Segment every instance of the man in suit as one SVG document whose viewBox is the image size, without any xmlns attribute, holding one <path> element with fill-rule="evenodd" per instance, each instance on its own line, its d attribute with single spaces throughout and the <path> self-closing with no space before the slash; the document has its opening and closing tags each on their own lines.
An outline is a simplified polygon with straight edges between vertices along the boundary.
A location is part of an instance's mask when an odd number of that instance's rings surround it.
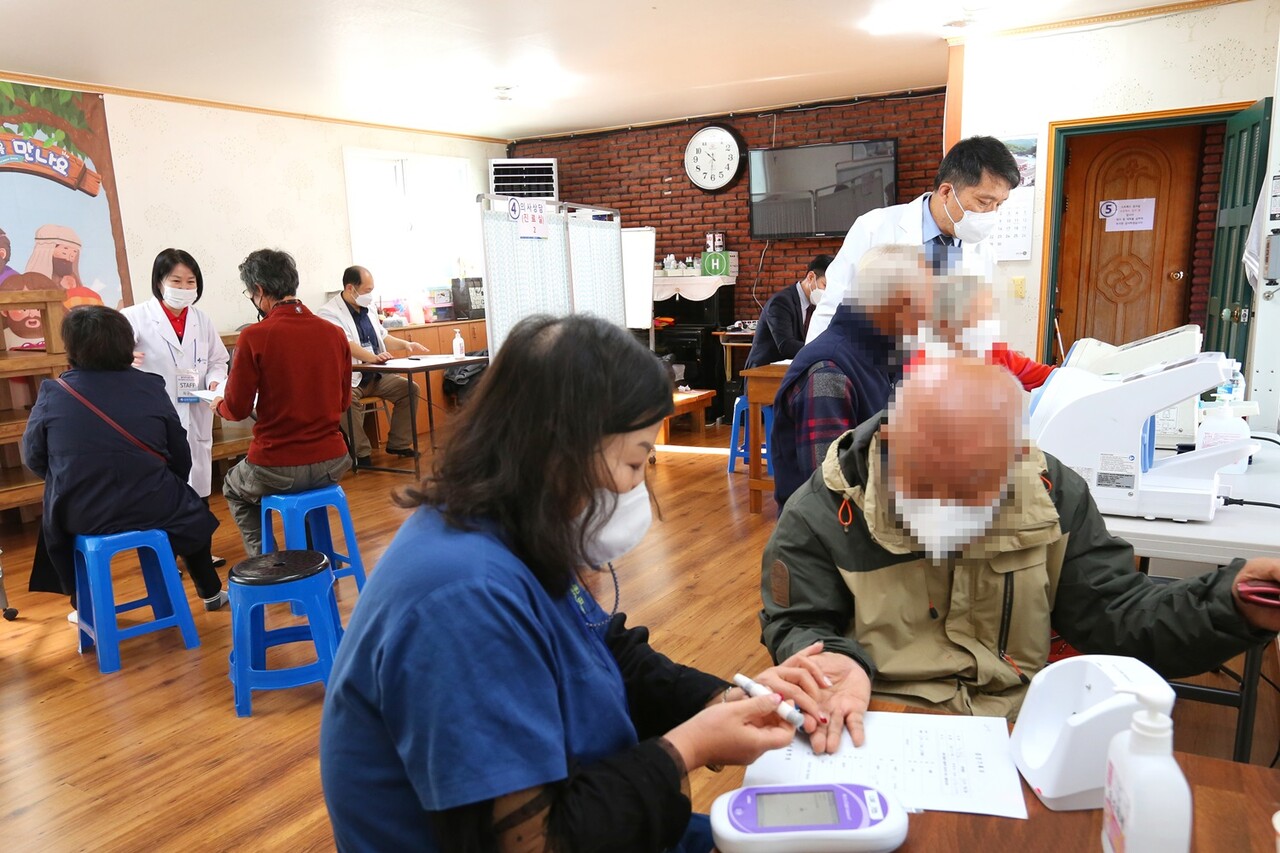
<svg viewBox="0 0 1280 853">
<path fill-rule="evenodd" d="M 756 327 L 752 345 L 746 361 L 746 367 L 750 368 L 794 358 L 804 344 L 808 323 L 826 288 L 826 272 L 833 256 L 822 254 L 812 259 L 802 280 L 776 293 L 766 302 Z"/>
<path fill-rule="evenodd" d="M 856 293 L 855 278 L 859 262 L 869 249 L 883 245 L 934 245 L 953 248 L 944 252 L 952 269 L 946 270 L 993 281 L 995 270 L 995 252 L 985 241 L 996 225 L 999 208 L 1021 181 L 1017 163 L 1002 142 L 990 136 L 975 136 L 957 142 L 942 160 L 932 190 L 905 204 L 870 211 L 856 220 L 826 273 L 830 286 L 811 318 L 805 342 L 812 342 L 827 329 L 837 309 Z M 1028 391 L 1044 383 L 1052 369 L 1002 345 L 991 348 L 990 359 L 1007 367 Z"/>
</svg>

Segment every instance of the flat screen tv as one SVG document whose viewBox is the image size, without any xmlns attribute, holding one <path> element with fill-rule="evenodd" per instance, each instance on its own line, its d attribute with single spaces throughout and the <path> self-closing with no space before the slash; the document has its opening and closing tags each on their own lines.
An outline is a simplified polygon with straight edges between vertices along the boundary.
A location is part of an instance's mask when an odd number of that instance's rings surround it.
<svg viewBox="0 0 1280 853">
<path fill-rule="evenodd" d="M 749 150 L 749 169 L 751 237 L 764 240 L 818 237 L 843 237 L 857 218 L 867 211 L 896 203 L 896 140 L 863 140 L 792 147 Z"/>
</svg>

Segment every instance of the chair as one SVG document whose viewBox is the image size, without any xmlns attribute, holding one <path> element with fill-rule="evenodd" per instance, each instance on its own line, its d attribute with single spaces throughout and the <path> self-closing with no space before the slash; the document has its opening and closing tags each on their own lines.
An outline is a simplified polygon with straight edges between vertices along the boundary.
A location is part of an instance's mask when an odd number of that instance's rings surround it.
<svg viewBox="0 0 1280 853">
<path fill-rule="evenodd" d="M 284 538 L 283 549 L 290 550 L 310 549 L 322 552 L 327 556 L 335 578 L 354 576 L 358 591 L 363 588 L 366 577 L 345 493 L 341 486 L 334 485 L 304 492 L 269 495 L 262 499 L 262 549 L 264 554 L 276 551 L 277 547 L 271 516 L 274 511 L 281 517 Z M 342 526 L 347 554 L 337 552 L 331 534 L 328 512 L 330 507 L 337 511 Z"/>
<path fill-rule="evenodd" d="M 121 669 L 119 645 L 122 640 L 159 630 L 176 627 L 180 630 L 185 648 L 197 648 L 200 643 L 169 539 L 163 530 L 146 530 L 96 536 L 76 536 L 74 558 L 78 618 L 78 648 L 81 653 L 96 645 L 100 671 L 105 674 Z M 116 605 L 111 573 L 111 562 L 116 553 L 137 550 L 147 594 L 142 598 Z M 145 606 L 152 607 L 153 620 L 121 629 L 116 615 Z"/>
<path fill-rule="evenodd" d="M 728 473 L 734 473 L 739 458 L 746 464 L 749 460 L 749 433 L 747 419 L 749 408 L 746 395 L 736 397 L 732 419 Z M 763 443 L 762 458 L 765 462 L 769 476 L 773 475 L 771 455 L 769 451 L 773 422 L 771 406 L 763 406 L 762 410 L 763 428 L 765 434 Z"/>
<path fill-rule="evenodd" d="M 316 550 L 281 551 L 250 558 L 234 566 L 228 574 L 232 624 L 232 651 L 229 657 L 229 674 L 233 685 L 236 714 L 242 717 L 251 715 L 252 690 L 281 689 L 319 682 L 327 684 L 342 632 L 336 601 L 333 594 L 334 577 L 328 557 Z M 317 661 L 297 666 L 269 669 L 266 665 L 267 648 L 298 642 L 312 642 L 315 648 Z M 266 630 L 264 606 L 286 602 L 295 604 L 295 612 L 307 618 L 307 624 Z"/>
<path fill-rule="evenodd" d="M 360 419 L 360 428 L 364 428 L 365 416 L 371 413 L 375 416 L 375 431 L 372 445 L 375 449 L 383 441 L 381 427 L 377 419 L 379 408 L 385 420 L 388 433 L 391 427 L 392 414 L 391 405 L 387 399 L 371 394 L 361 398 L 362 415 Z"/>
</svg>

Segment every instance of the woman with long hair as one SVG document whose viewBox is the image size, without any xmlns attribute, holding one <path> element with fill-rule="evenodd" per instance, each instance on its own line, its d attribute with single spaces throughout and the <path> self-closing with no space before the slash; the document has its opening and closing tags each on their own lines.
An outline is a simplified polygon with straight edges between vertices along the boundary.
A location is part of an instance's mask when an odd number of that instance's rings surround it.
<svg viewBox="0 0 1280 853">
<path fill-rule="evenodd" d="M 651 523 L 651 504 L 644 477 L 659 424 L 673 409 L 670 379 L 658 360 L 623 330 L 597 318 L 525 319 L 507 337 L 425 482 L 401 495 L 403 505 L 415 507 L 367 582 L 340 647 L 327 691 L 321 735 L 321 770 L 339 850 L 521 851 L 582 850 L 702 853 L 712 847 L 705 817 L 691 817 L 687 774 L 699 766 L 749 763 L 765 751 L 789 744 L 797 731 L 775 713 L 783 696 L 804 710 L 806 731 L 816 727 L 819 671 L 811 659 L 817 645 L 756 677 L 777 693 L 750 700 L 722 679 L 674 663 L 649 647 L 647 629 L 625 625 L 625 613 L 603 610 L 584 588 L 584 573 L 606 568 L 638 544 Z"/>
</svg>

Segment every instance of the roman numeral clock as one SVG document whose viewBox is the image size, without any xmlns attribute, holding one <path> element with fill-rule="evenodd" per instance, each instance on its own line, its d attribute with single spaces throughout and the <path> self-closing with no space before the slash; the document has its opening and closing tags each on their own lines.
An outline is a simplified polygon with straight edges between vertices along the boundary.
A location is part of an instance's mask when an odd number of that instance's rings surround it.
<svg viewBox="0 0 1280 853">
<path fill-rule="evenodd" d="M 741 174 L 744 160 L 743 155 L 744 147 L 740 138 L 735 130 L 727 126 L 712 124 L 701 128 L 693 134 L 685 148 L 684 165 L 687 176 L 694 185 L 707 192 L 719 192 L 729 187 Z"/>
</svg>

